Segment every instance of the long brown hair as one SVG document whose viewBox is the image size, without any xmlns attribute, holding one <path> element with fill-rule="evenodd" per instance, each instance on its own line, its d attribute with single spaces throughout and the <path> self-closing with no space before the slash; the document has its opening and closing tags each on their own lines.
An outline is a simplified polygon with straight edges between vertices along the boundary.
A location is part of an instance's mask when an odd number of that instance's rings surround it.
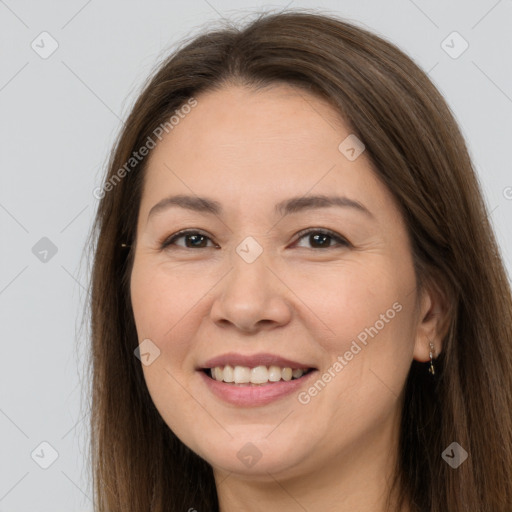
<svg viewBox="0 0 512 512">
<path fill-rule="evenodd" d="M 258 89 L 281 81 L 327 99 L 366 146 L 366 152 L 378 176 L 393 194 L 408 226 L 419 287 L 434 286 L 442 291 L 450 307 L 449 322 L 443 341 L 443 351 L 436 361 L 435 380 L 427 373 L 424 363 L 413 361 L 404 391 L 399 457 L 394 484 L 401 502 L 411 504 L 413 511 L 444 512 L 510 512 L 512 508 L 512 300 L 509 284 L 466 144 L 447 104 L 425 73 L 396 46 L 364 29 L 330 15 L 304 10 L 259 15 L 244 28 L 228 25 L 205 33 L 187 41 L 167 58 L 145 84 L 119 136 L 109 162 L 107 174 L 91 236 L 94 257 L 91 287 L 91 457 L 95 508 L 99 512 L 181 511 L 190 509 L 218 511 L 217 494 L 211 466 L 185 446 L 166 425 L 153 404 L 145 383 L 140 362 L 133 354 L 138 342 L 128 290 L 134 249 L 121 247 L 134 242 L 146 157 L 125 167 L 137 150 L 190 99 L 232 83 Z M 469 458 L 455 470 L 442 459 L 442 452 L 455 441 L 468 452 Z"/>
</svg>

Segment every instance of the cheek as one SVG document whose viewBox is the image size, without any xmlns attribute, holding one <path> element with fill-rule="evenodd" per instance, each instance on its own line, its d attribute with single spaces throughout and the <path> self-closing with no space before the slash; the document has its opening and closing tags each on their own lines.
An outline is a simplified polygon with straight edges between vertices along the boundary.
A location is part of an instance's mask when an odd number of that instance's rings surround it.
<svg viewBox="0 0 512 512">
<path fill-rule="evenodd" d="M 194 313 L 197 303 L 208 291 L 211 287 L 204 278 L 200 280 L 191 276 L 187 276 L 180 268 L 171 269 L 145 261 L 142 257 L 139 262 L 135 262 L 131 278 L 131 299 L 137 331 L 140 340 L 144 338 L 150 338 L 163 350 L 167 350 L 171 339 L 173 343 L 173 357 L 179 356 L 183 346 L 188 346 L 192 336 L 192 332 L 188 333 L 186 328 L 194 318 Z"/>
<path fill-rule="evenodd" d="M 331 362 L 339 361 L 343 368 L 337 365 L 338 373 L 345 375 L 345 379 L 337 379 L 338 384 L 345 394 L 348 388 L 361 398 L 363 388 L 368 397 L 374 392 L 389 392 L 399 395 L 411 363 L 414 345 L 414 294 L 415 278 L 412 269 L 404 264 L 397 266 L 391 259 L 386 265 L 381 258 L 378 264 L 353 265 L 350 270 L 332 278 L 330 286 L 324 286 L 321 300 L 316 305 L 321 312 L 321 318 L 329 328 L 330 334 L 323 339 L 323 347 L 330 357 Z"/>
<path fill-rule="evenodd" d="M 169 270 L 153 263 L 142 257 L 134 263 L 130 284 L 132 305 L 139 343 L 148 338 L 159 348 L 159 356 L 149 365 L 142 364 L 143 375 L 150 395 L 156 408 L 169 427 L 181 437 L 185 435 L 196 417 L 201 416 L 201 411 L 187 392 L 190 369 L 187 358 L 193 350 L 195 337 L 192 327 L 199 322 L 194 317 L 194 306 L 207 290 L 205 283 L 205 291 L 196 286 L 190 286 L 190 281 L 179 269 Z"/>
<path fill-rule="evenodd" d="M 313 272 L 308 272 L 308 277 L 301 282 L 295 281 L 296 289 L 300 290 L 301 298 L 317 313 L 318 318 L 329 332 L 328 338 L 333 338 L 340 342 L 349 342 L 362 333 L 360 338 L 363 342 L 365 329 L 376 324 L 379 332 L 392 323 L 401 316 L 397 313 L 414 283 L 407 278 L 401 277 L 376 258 L 374 263 L 368 260 L 347 265 L 326 273 L 319 271 L 316 276 Z M 392 306 L 398 301 L 399 305 Z"/>
</svg>

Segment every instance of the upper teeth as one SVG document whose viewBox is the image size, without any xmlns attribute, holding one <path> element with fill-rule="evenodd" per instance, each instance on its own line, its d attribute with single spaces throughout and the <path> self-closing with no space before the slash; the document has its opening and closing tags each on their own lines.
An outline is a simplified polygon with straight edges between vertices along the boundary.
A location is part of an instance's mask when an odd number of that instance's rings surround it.
<svg viewBox="0 0 512 512">
<path fill-rule="evenodd" d="M 269 382 L 276 382 L 281 380 L 289 381 L 293 378 L 300 378 L 308 369 L 293 369 L 289 367 L 284 368 L 277 366 L 258 366 L 253 368 L 242 366 L 233 366 L 227 365 L 223 367 L 217 367 L 210 369 L 212 378 L 218 381 L 223 381 L 227 383 L 244 384 L 244 383 L 261 384 Z"/>
</svg>

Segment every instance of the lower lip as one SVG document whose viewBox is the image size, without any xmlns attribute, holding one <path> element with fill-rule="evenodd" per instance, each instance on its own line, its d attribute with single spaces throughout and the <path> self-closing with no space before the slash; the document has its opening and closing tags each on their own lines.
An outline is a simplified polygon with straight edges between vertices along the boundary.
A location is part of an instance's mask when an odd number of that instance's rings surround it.
<svg viewBox="0 0 512 512">
<path fill-rule="evenodd" d="M 210 377 L 203 371 L 199 371 L 205 383 L 213 394 L 224 401 L 238 406 L 251 407 L 255 407 L 265 405 L 286 396 L 296 392 L 309 381 L 311 377 L 318 372 L 314 370 L 298 379 L 294 379 L 289 381 L 280 381 L 263 385 L 241 385 L 231 384 L 215 380 Z"/>
</svg>

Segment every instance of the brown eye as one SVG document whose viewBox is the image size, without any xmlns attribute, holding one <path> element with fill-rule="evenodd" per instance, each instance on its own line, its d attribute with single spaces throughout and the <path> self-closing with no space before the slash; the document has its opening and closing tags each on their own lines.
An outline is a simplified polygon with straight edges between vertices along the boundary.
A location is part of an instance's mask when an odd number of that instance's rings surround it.
<svg viewBox="0 0 512 512">
<path fill-rule="evenodd" d="M 323 249 L 337 248 L 331 244 L 332 239 L 337 243 L 337 247 L 342 246 L 346 247 L 350 246 L 350 243 L 340 235 L 332 231 L 323 229 L 317 229 L 313 228 L 299 232 L 299 240 L 306 237 L 309 237 L 308 240 L 311 245 L 313 249 Z"/>
<path fill-rule="evenodd" d="M 310 229 L 301 231 L 298 235 L 300 240 L 307 237 L 312 249 L 330 249 L 338 247 L 349 247 L 351 244 L 344 238 L 340 235 L 330 230 L 310 228 Z M 161 249 L 169 248 L 171 246 L 181 247 L 185 249 L 189 249 L 193 248 L 202 249 L 208 248 L 207 243 L 212 239 L 205 234 L 198 231 L 190 230 L 185 230 L 174 234 L 166 239 L 161 244 Z M 177 244 L 176 241 L 184 238 L 186 244 Z M 337 243 L 333 246 L 332 241 Z M 213 247 L 219 247 L 214 244 Z"/>
<path fill-rule="evenodd" d="M 185 231 L 181 231 L 173 235 L 165 240 L 161 245 L 161 249 L 174 245 L 185 248 L 207 248 L 206 244 L 208 240 L 212 240 L 208 236 L 198 231 L 189 230 Z M 174 242 L 183 238 L 185 241 L 185 245 L 177 244 Z"/>
</svg>

